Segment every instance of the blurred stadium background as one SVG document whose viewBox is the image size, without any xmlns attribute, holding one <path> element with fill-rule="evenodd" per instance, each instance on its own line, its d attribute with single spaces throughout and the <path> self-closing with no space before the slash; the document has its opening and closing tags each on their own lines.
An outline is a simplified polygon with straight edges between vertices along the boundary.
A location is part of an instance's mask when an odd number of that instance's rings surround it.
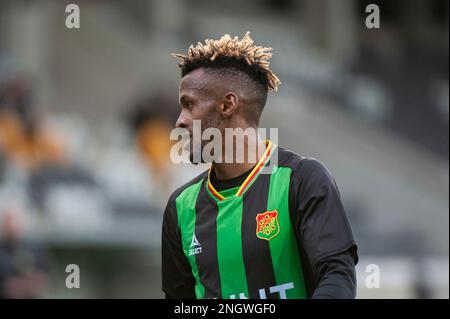
<svg viewBox="0 0 450 319">
<path fill-rule="evenodd" d="M 279 93 L 270 95 L 261 126 L 279 128 L 279 143 L 300 153 L 320 159 L 335 176 L 359 245 L 360 261 L 358 267 L 358 298 L 449 298 L 449 46 L 448 42 L 449 4 L 447 0 L 374 1 L 295 0 L 147 1 L 90 0 L 62 1 L 0 0 L 0 297 L 89 298 L 160 298 L 160 228 L 163 208 L 171 190 L 200 172 L 205 167 L 175 166 L 168 163 L 168 133 L 176 120 L 179 71 L 169 53 L 183 51 L 193 42 L 227 33 L 241 36 L 249 29 L 257 42 L 274 47 L 272 66 L 283 82 Z M 81 12 L 81 29 L 67 29 L 65 7 L 73 2 L 79 5 Z M 381 29 L 367 29 L 365 8 L 370 2 L 380 5 Z M 81 289 L 67 289 L 65 266 L 76 263 L 81 269 Z M 380 268 L 380 287 L 370 289 L 365 284 L 368 275 L 366 266 L 373 263 Z"/>
</svg>

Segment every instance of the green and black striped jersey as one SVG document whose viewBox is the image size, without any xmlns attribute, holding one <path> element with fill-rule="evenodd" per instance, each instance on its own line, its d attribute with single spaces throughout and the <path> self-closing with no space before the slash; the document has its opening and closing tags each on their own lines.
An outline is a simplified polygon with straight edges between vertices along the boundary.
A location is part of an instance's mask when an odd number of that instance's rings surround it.
<svg viewBox="0 0 450 319">
<path fill-rule="evenodd" d="M 301 156 L 277 146 L 268 141 L 265 153 L 240 186 L 218 192 L 210 181 L 211 168 L 174 192 L 168 202 L 164 215 L 162 234 L 162 264 L 163 290 L 167 296 L 181 298 L 262 298 L 309 298 L 318 283 L 312 272 L 316 264 L 325 258 L 351 249 L 357 263 L 356 244 L 335 183 L 328 170 L 317 160 Z"/>
</svg>

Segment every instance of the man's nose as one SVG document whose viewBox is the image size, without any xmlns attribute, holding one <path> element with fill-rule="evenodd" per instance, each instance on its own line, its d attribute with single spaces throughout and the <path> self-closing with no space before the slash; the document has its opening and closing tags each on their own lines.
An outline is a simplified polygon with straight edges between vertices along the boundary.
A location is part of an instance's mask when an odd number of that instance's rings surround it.
<svg viewBox="0 0 450 319">
<path fill-rule="evenodd" d="M 176 127 L 179 128 L 188 128 L 189 124 L 189 118 L 183 113 L 185 112 L 181 112 L 176 122 Z"/>
</svg>

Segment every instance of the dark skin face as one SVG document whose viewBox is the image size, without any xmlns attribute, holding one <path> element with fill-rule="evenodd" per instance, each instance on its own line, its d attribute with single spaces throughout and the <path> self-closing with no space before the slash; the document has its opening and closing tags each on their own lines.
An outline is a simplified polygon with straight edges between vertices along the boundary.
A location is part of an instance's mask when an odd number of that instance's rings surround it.
<svg viewBox="0 0 450 319">
<path fill-rule="evenodd" d="M 250 127 L 257 129 L 256 125 L 249 125 L 244 115 L 246 97 L 242 93 L 235 90 L 231 90 L 224 82 L 217 79 L 214 74 L 210 74 L 203 69 L 196 69 L 183 77 L 180 84 L 179 91 L 179 99 L 181 108 L 181 112 L 176 123 L 176 128 L 184 128 L 188 130 L 191 136 L 191 161 L 192 159 L 192 146 L 193 120 L 201 120 L 202 131 L 209 127 L 218 128 L 224 137 L 225 128 L 241 128 L 245 130 Z M 256 163 L 215 163 L 214 168 L 217 178 L 222 179 L 228 179 L 238 176 L 253 167 Z M 209 141 L 201 141 L 202 148 Z M 263 145 L 260 149 L 264 149 Z"/>
</svg>

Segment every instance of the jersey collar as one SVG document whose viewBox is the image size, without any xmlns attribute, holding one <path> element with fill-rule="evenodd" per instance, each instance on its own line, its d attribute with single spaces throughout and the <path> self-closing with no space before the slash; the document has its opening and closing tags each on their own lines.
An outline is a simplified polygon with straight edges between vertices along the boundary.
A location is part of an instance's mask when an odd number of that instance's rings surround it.
<svg viewBox="0 0 450 319">
<path fill-rule="evenodd" d="M 263 168 L 268 162 L 276 147 L 270 140 L 266 140 L 263 142 L 266 146 L 266 149 L 263 154 L 259 161 L 251 172 L 241 185 L 235 195 L 236 196 L 242 196 L 244 193 L 251 185 L 256 179 L 259 174 Z M 213 198 L 220 201 L 227 199 L 217 191 L 212 184 L 210 180 L 210 175 L 213 168 L 211 164 L 208 174 L 207 190 Z"/>
</svg>

